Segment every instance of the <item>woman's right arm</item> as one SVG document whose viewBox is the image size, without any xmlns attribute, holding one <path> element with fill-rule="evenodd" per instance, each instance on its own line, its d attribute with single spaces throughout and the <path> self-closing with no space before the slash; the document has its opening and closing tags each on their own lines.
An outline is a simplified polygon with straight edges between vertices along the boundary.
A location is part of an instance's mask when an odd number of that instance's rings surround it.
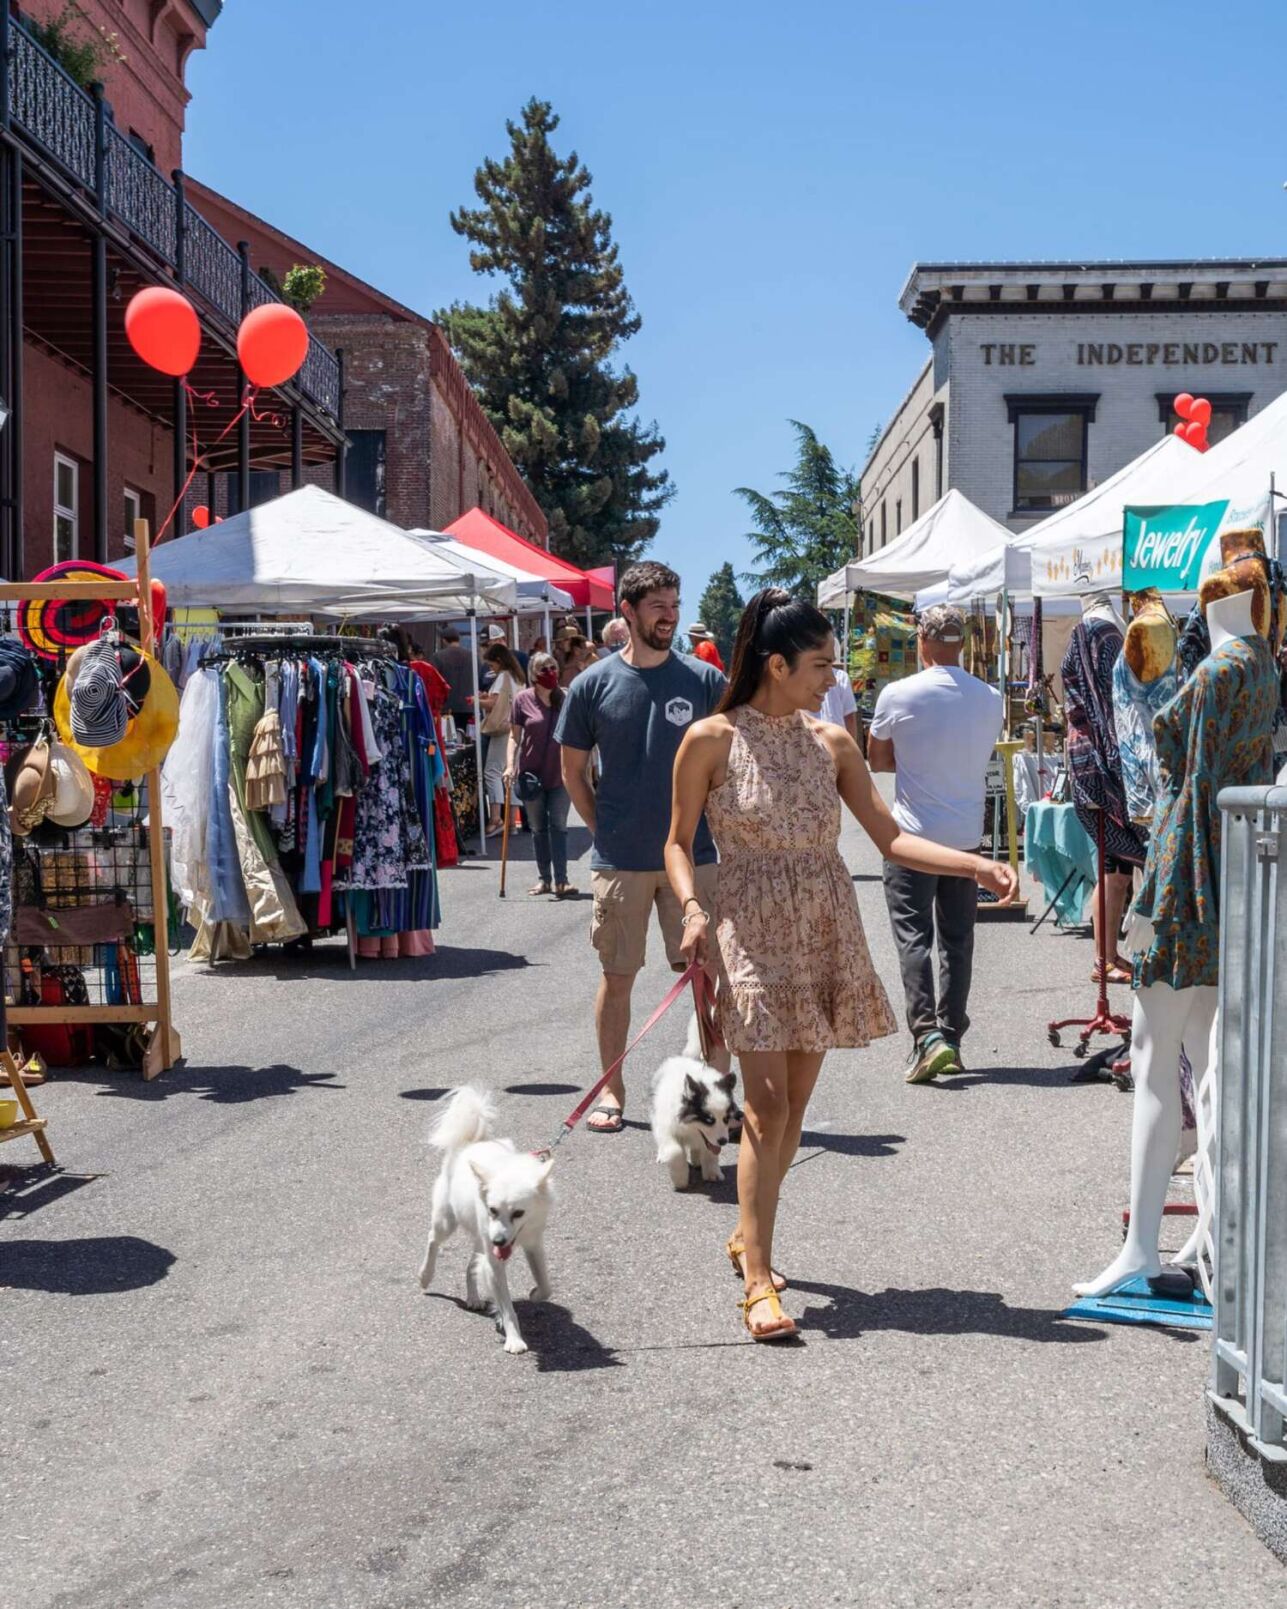
<svg viewBox="0 0 1287 1609">
<path fill-rule="evenodd" d="M 709 970 L 709 914 L 702 910 L 695 889 L 695 869 L 692 852 L 693 842 L 725 745 L 724 734 L 714 722 L 704 720 L 692 726 L 681 744 L 674 767 L 671 826 L 664 853 L 665 870 L 684 917 L 690 918 L 683 929 L 682 952 L 689 962 L 696 960 Z"/>
</svg>

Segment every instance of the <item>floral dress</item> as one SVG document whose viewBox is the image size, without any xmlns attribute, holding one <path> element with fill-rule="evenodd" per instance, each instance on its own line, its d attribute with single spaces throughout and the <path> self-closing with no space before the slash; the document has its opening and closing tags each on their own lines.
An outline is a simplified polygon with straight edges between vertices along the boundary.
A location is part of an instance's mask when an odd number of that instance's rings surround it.
<svg viewBox="0 0 1287 1609">
<path fill-rule="evenodd" d="M 1219 984 L 1219 874 L 1223 823 L 1216 796 L 1226 786 L 1264 786 L 1273 780 L 1272 730 L 1278 701 L 1278 671 L 1268 643 L 1258 636 L 1228 640 L 1204 659 L 1174 699 L 1156 715 L 1154 731 L 1163 788 L 1142 885 L 1133 910 L 1153 923 L 1152 943 L 1135 961 L 1135 987 L 1162 982 L 1176 989 Z"/>
<path fill-rule="evenodd" d="M 1153 731 L 1154 716 L 1175 696 L 1180 684 L 1174 664 L 1151 682 L 1143 682 L 1135 675 L 1123 651 L 1114 664 L 1112 685 L 1114 721 L 1120 756 L 1123 785 L 1129 817 L 1136 823 L 1152 821 L 1161 784 Z"/>
<path fill-rule="evenodd" d="M 818 1052 L 837 1047 L 858 1047 L 898 1031 L 885 991 L 874 972 L 851 878 L 837 847 L 842 816 L 832 758 L 814 726 L 800 713 L 774 718 L 743 705 L 737 710 L 725 781 L 709 795 L 705 813 L 720 854 L 716 936 L 720 963 L 719 1026 L 732 1052 Z"/>
<path fill-rule="evenodd" d="M 418 812 L 407 745 L 403 734 L 401 705 L 398 697 L 384 688 L 378 688 L 370 710 L 374 734 L 381 756 L 356 799 L 353 859 L 345 887 L 371 890 L 407 888 L 411 870 L 430 870 L 431 862 L 424 828 Z"/>
</svg>

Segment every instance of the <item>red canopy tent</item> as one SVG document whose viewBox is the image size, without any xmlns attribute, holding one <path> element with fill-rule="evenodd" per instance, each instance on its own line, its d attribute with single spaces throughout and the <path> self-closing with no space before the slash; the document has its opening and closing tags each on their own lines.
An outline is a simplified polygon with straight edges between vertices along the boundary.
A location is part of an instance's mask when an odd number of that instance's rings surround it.
<svg viewBox="0 0 1287 1609">
<path fill-rule="evenodd" d="M 578 608 L 591 608 L 612 612 L 615 608 L 614 588 L 600 573 L 587 573 L 519 536 L 476 506 L 446 527 L 446 534 L 484 554 L 500 559 L 520 569 L 547 579 L 571 595 Z"/>
</svg>

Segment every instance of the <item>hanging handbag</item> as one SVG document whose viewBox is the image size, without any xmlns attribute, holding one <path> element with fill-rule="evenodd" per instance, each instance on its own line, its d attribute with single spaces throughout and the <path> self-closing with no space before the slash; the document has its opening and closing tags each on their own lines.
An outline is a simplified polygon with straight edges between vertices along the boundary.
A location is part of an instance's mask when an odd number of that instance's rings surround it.
<svg viewBox="0 0 1287 1609">
<path fill-rule="evenodd" d="M 526 804 L 545 791 L 545 786 L 542 777 L 556 719 L 556 713 L 552 707 L 549 711 L 550 718 L 545 730 L 545 740 L 536 771 L 525 769 L 517 774 L 513 787 L 513 795 L 521 804 Z"/>
</svg>

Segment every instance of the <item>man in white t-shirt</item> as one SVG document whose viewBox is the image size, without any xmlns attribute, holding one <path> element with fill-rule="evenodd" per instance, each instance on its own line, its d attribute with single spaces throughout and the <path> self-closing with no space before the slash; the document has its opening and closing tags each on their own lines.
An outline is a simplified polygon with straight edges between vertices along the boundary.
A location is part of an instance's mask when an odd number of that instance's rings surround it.
<svg viewBox="0 0 1287 1609">
<path fill-rule="evenodd" d="M 838 662 L 834 668 L 834 683 L 824 696 L 819 713 L 821 719 L 835 725 L 844 727 L 854 739 L 858 740 L 857 723 L 857 706 L 851 684 L 842 666 Z"/>
<path fill-rule="evenodd" d="M 918 619 L 919 673 L 883 689 L 877 701 L 867 740 L 870 770 L 896 773 L 894 815 L 902 828 L 953 849 L 978 850 L 982 838 L 987 767 L 1003 724 L 1001 693 L 959 667 L 965 625 L 961 612 L 949 605 L 934 605 Z M 960 1043 L 967 1029 L 977 895 L 974 880 L 911 871 L 885 862 L 884 885 L 894 938 L 899 952 L 909 1028 L 914 1040 L 907 1081 L 926 1084 L 939 1074 L 961 1072 Z M 932 954 L 937 935 L 939 978 L 936 998 Z"/>
</svg>

